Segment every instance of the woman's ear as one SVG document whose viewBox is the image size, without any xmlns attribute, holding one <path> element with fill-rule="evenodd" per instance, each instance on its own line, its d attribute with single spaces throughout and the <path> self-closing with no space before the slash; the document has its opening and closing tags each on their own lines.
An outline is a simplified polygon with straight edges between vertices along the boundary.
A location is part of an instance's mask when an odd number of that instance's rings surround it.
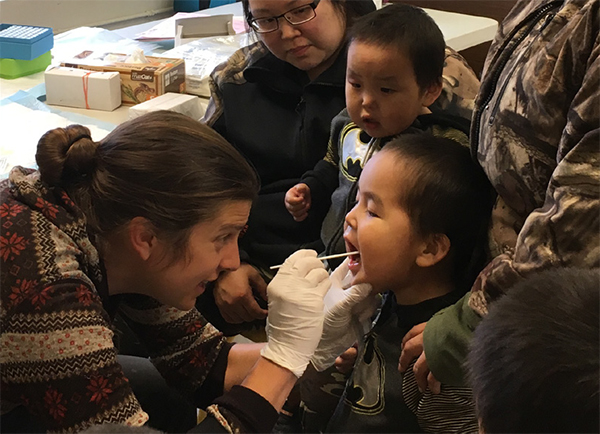
<svg viewBox="0 0 600 434">
<path fill-rule="evenodd" d="M 416 258 L 416 264 L 422 268 L 430 267 L 438 263 L 448 255 L 451 245 L 449 238 L 444 234 L 434 234 L 427 237 L 423 244 L 423 248 Z"/>
<path fill-rule="evenodd" d="M 139 256 L 143 261 L 147 261 L 151 256 L 153 252 L 157 247 L 157 238 L 150 222 L 146 218 L 140 217 L 135 217 L 127 224 L 127 235 L 132 248 Z"/>
<path fill-rule="evenodd" d="M 440 81 L 434 84 L 432 84 L 426 87 L 422 99 L 422 103 L 423 107 L 428 107 L 432 105 L 436 101 L 440 95 L 442 90 L 442 82 L 440 78 Z"/>
</svg>

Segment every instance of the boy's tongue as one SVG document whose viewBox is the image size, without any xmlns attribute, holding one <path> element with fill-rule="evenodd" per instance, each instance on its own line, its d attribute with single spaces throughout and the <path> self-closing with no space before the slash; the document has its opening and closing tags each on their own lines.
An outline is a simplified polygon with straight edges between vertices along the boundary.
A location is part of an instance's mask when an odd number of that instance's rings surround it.
<svg viewBox="0 0 600 434">
<path fill-rule="evenodd" d="M 349 255 L 349 259 L 348 266 L 351 272 L 355 273 L 360 267 L 360 254 L 354 254 L 350 256 Z"/>
</svg>

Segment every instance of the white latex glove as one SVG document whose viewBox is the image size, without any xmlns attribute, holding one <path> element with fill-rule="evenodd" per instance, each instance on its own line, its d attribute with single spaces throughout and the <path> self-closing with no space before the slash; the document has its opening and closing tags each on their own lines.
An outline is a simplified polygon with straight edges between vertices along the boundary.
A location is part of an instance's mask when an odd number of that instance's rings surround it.
<svg viewBox="0 0 600 434">
<path fill-rule="evenodd" d="M 314 351 L 318 344 L 322 333 L 324 310 L 323 298 L 330 285 L 329 276 L 321 260 L 317 259 L 316 251 L 309 250 L 300 250 L 288 257 L 274 278 L 267 287 L 268 301 L 267 331 L 268 341 L 261 351 L 262 356 L 281 366 L 290 370 L 298 377 L 302 375 Z"/>
<path fill-rule="evenodd" d="M 322 371 L 333 365 L 337 357 L 353 345 L 357 340 L 361 340 L 363 336 L 370 328 L 370 319 L 380 304 L 382 298 L 377 294 L 372 292 L 371 284 L 358 284 L 349 288 L 352 277 L 348 267 L 348 257 L 330 276 L 331 286 L 324 300 L 326 312 L 321 340 L 312 358 L 311 362 L 317 371 Z"/>
</svg>

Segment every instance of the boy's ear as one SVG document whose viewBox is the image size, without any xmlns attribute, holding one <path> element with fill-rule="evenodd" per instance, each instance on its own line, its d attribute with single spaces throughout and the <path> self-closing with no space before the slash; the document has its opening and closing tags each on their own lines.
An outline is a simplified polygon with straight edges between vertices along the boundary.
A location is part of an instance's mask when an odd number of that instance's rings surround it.
<svg viewBox="0 0 600 434">
<path fill-rule="evenodd" d="M 146 218 L 140 217 L 135 217 L 127 224 L 127 235 L 132 248 L 139 256 L 144 261 L 149 259 L 157 245 L 157 238 L 151 224 Z"/>
<path fill-rule="evenodd" d="M 440 95 L 442 90 L 442 82 L 440 78 L 440 81 L 434 84 L 432 84 L 426 87 L 424 93 L 422 100 L 422 104 L 424 107 L 428 107 L 434 103 Z"/>
<path fill-rule="evenodd" d="M 447 256 L 451 245 L 449 238 L 444 234 L 432 234 L 423 242 L 423 248 L 416 259 L 416 264 L 422 268 L 430 267 L 438 263 Z"/>
</svg>

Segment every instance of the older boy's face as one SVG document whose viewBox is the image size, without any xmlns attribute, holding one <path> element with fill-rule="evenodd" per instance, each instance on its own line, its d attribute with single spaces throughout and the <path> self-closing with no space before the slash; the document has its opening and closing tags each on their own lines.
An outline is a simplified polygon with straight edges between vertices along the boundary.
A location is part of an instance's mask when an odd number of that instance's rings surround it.
<svg viewBox="0 0 600 434">
<path fill-rule="evenodd" d="M 407 185 L 402 180 L 402 164 L 389 152 L 381 151 L 366 164 L 359 181 L 358 203 L 346 217 L 346 226 L 344 236 L 347 251 L 357 250 L 360 254 L 351 256 L 349 267 L 354 277 L 352 284 L 368 282 L 379 292 L 405 287 L 410 283 L 411 271 L 416 268 L 415 260 L 423 245 L 423 241 L 413 230 L 409 216 L 398 203 L 398 185 Z"/>
<path fill-rule="evenodd" d="M 352 121 L 371 136 L 376 138 L 394 135 L 403 131 L 411 125 L 418 115 L 428 113 L 427 106 L 434 101 L 428 91 L 422 91 L 417 83 L 412 64 L 407 56 L 393 48 L 366 44 L 355 40 L 349 45 L 346 80 L 346 105 Z"/>
</svg>

